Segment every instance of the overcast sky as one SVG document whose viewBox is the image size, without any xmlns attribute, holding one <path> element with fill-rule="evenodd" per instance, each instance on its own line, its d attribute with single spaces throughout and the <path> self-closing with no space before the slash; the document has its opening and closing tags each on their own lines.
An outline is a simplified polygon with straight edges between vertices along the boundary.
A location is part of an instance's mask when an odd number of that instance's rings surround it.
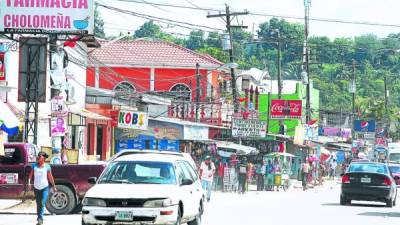
<svg viewBox="0 0 400 225">
<path fill-rule="evenodd" d="M 313 0 L 311 5 L 310 18 L 324 18 L 337 19 L 349 21 L 356 21 L 371 22 L 385 24 L 400 24 L 400 18 L 399 14 L 400 6 L 400 0 Z M 192 6 L 194 5 L 206 8 L 214 8 L 224 10 L 224 4 L 227 3 L 235 11 L 243 11 L 245 8 L 251 12 L 268 14 L 294 16 L 304 17 L 304 11 L 303 0 L 134 0 L 143 2 L 164 3 L 178 5 Z M 224 29 L 224 22 L 220 19 L 216 18 L 206 19 L 207 11 L 182 9 L 166 7 L 158 7 L 146 4 L 120 2 L 116 0 L 95 0 L 98 2 L 109 5 L 144 14 L 166 18 L 179 21 L 183 21 L 195 24 Z M 333 23 L 310 21 L 310 35 L 327 36 L 331 38 L 340 37 L 352 37 L 363 34 L 370 33 L 383 37 L 390 33 L 400 33 L 400 27 L 371 26 L 351 24 Z M 100 8 L 101 15 L 105 22 L 106 35 L 116 35 L 120 32 L 134 31 L 147 20 L 145 19 L 113 12 L 107 9 Z M 253 23 L 256 29 L 259 23 L 269 20 L 272 17 L 247 15 L 245 16 L 240 16 L 236 22 L 243 22 L 243 24 L 249 26 L 249 31 L 252 31 Z M 191 30 L 170 26 L 159 22 L 164 31 L 168 32 L 188 34 Z M 301 20 L 295 20 L 287 19 L 289 21 L 294 22 L 305 23 Z"/>
</svg>

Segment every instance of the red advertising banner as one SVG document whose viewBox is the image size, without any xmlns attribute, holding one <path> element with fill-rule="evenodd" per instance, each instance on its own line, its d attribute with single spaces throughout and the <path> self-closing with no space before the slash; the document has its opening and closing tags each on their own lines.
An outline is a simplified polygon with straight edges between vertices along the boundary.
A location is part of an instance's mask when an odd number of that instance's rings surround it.
<svg viewBox="0 0 400 225">
<path fill-rule="evenodd" d="M 0 80 L 5 80 L 6 76 L 5 78 L 5 54 L 4 52 L 0 52 Z"/>
<path fill-rule="evenodd" d="M 301 119 L 302 115 L 302 101 L 300 100 L 271 100 L 271 118 L 282 119 Z"/>
</svg>

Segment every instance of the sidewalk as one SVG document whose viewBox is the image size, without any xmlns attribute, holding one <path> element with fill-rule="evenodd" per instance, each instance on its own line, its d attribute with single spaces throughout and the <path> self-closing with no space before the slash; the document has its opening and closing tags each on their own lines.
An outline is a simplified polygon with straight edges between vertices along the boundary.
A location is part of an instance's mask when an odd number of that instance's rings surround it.
<svg viewBox="0 0 400 225">
<path fill-rule="evenodd" d="M 21 204 L 22 201 L 20 200 L 0 200 L 0 210 L 4 210 L 12 208 L 20 204 Z"/>
</svg>

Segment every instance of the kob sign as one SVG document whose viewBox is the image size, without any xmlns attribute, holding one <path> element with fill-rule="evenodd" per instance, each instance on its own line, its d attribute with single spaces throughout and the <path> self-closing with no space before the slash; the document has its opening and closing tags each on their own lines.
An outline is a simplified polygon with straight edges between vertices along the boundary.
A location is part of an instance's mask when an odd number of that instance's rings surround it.
<svg viewBox="0 0 400 225">
<path fill-rule="evenodd" d="M 271 100 L 271 118 L 282 119 L 301 119 L 302 115 L 302 101 L 300 100 Z"/>
<path fill-rule="evenodd" d="M 148 117 L 146 113 L 140 112 L 123 111 L 119 111 L 118 120 L 118 127 L 121 128 L 136 129 L 143 130 L 147 130 L 148 124 Z"/>
</svg>

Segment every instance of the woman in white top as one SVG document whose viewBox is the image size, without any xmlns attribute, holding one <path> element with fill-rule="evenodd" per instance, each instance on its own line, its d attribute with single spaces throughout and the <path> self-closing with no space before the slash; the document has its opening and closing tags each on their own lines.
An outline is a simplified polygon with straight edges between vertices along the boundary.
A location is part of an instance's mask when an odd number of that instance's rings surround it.
<svg viewBox="0 0 400 225">
<path fill-rule="evenodd" d="M 45 160 L 49 156 L 44 152 L 39 152 L 37 159 L 37 163 L 32 163 L 32 169 L 30 172 L 28 182 L 29 188 L 30 186 L 32 177 L 34 177 L 34 183 L 33 187 L 37 206 L 37 225 L 43 225 L 44 208 L 48 197 L 49 191 L 49 180 L 51 184 L 54 192 L 57 192 L 53 176 L 51 172 L 51 167 L 47 164 L 45 164 Z"/>
</svg>

